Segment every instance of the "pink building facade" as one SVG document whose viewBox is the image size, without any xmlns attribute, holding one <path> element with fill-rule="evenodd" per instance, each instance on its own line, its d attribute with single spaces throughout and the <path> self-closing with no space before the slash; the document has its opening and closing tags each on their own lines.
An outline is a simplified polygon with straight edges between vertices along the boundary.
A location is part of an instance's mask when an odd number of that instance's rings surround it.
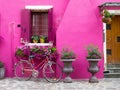
<svg viewBox="0 0 120 90">
<path fill-rule="evenodd" d="M 15 59 L 15 53 L 16 47 L 20 45 L 21 30 L 16 26 L 21 23 L 21 18 L 20 14 L 21 10 L 25 8 L 26 5 L 52 5 L 53 7 L 53 28 L 55 32 L 56 30 L 56 45 L 59 52 L 64 47 L 69 47 L 73 50 L 74 50 L 77 55 L 77 59 L 74 63 L 73 61 L 74 71 L 71 75 L 72 78 L 79 79 L 89 78 L 91 75 L 88 71 L 88 62 L 86 58 L 87 53 L 86 48 L 87 45 L 92 44 L 98 45 L 98 46 L 101 50 L 103 53 L 103 24 L 101 20 L 101 18 L 100 11 L 98 6 L 103 3 L 109 1 L 113 1 L 116 2 L 120 0 L 82 0 L 84 1 L 78 0 L 68 0 L 16 0 L 8 0 L 6 1 L 2 0 L 1 2 L 0 0 L 0 36 L 2 36 L 4 40 L 3 39 L 0 43 L 0 60 L 4 62 L 5 63 L 6 71 L 6 76 L 8 77 L 12 77 L 14 76 L 13 71 Z M 104 56 L 101 61 L 97 64 L 100 66 L 100 71 L 96 74 L 98 78 L 103 78 L 104 64 Z M 59 59 L 58 62 L 62 65 L 63 65 L 61 61 Z"/>
</svg>

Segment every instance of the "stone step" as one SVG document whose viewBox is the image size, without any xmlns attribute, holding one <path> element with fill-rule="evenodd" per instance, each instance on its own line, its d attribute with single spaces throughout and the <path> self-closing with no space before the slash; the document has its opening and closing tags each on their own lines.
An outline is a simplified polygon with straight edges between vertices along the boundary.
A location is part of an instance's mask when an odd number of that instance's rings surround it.
<svg viewBox="0 0 120 90">
<path fill-rule="evenodd" d="M 107 64 L 107 68 L 120 68 L 120 64 Z"/>
<path fill-rule="evenodd" d="M 107 78 L 120 78 L 120 73 L 104 73 L 104 77 Z"/>
<path fill-rule="evenodd" d="M 120 68 L 108 68 L 107 70 L 111 73 L 120 73 Z"/>
</svg>

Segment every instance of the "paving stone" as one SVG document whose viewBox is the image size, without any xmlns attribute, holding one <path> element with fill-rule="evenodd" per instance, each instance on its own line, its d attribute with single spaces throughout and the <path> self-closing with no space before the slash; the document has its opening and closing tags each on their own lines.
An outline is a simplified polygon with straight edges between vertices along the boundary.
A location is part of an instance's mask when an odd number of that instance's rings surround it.
<svg viewBox="0 0 120 90">
<path fill-rule="evenodd" d="M 106 88 L 106 90 L 116 90 L 116 88 Z"/>
<path fill-rule="evenodd" d="M 0 81 L 0 90 L 120 90 L 120 78 L 107 78 L 101 79 L 100 78 L 99 83 L 89 83 L 88 80 L 77 80 L 75 81 L 74 79 L 73 83 L 66 83 L 62 82 L 56 83 L 50 83 L 44 80 L 36 81 L 32 80 L 28 81 L 20 81 L 14 78 L 6 78 L 1 80 Z"/>
</svg>

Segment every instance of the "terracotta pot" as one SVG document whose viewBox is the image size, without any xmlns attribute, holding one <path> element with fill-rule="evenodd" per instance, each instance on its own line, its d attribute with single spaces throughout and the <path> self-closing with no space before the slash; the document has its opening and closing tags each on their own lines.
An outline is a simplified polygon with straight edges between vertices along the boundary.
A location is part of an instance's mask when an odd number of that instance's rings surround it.
<svg viewBox="0 0 120 90">
<path fill-rule="evenodd" d="M 40 43 L 45 43 L 45 40 L 41 38 L 40 39 Z"/>
<path fill-rule="evenodd" d="M 33 43 L 38 43 L 38 40 L 33 40 Z"/>
<path fill-rule="evenodd" d="M 102 18 L 102 20 L 104 23 L 108 23 L 108 24 L 112 22 L 112 19 L 110 18 Z"/>
</svg>

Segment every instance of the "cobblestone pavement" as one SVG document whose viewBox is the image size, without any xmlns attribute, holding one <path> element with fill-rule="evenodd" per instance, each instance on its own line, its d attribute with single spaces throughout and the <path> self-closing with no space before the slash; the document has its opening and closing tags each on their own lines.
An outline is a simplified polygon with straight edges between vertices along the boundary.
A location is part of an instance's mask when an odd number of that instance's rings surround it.
<svg viewBox="0 0 120 90">
<path fill-rule="evenodd" d="M 99 83 L 88 83 L 88 80 L 74 80 L 73 83 L 65 83 L 61 81 L 62 82 L 56 83 L 50 83 L 42 79 L 43 80 L 37 80 L 39 81 L 34 80 L 26 81 L 20 81 L 14 78 L 4 78 L 6 79 L 1 79 L 0 82 L 0 90 L 120 90 L 120 78 L 108 78 L 108 79 L 106 78 L 99 80 Z"/>
</svg>

